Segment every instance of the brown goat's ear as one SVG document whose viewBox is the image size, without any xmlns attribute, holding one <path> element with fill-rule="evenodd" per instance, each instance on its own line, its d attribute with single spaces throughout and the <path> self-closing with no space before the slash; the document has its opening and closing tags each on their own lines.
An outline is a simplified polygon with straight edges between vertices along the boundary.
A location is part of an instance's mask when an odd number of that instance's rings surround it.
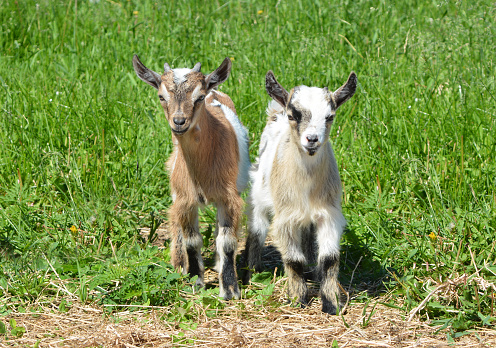
<svg viewBox="0 0 496 348">
<path fill-rule="evenodd" d="M 232 64 L 230 59 L 229 58 L 225 58 L 224 60 L 218 68 L 214 71 L 208 75 L 207 75 L 205 79 L 207 88 L 207 92 L 208 92 L 222 83 L 228 79 Z"/>
<path fill-rule="evenodd" d="M 333 94 L 334 95 L 334 99 L 336 103 L 336 109 L 338 108 L 349 99 L 353 96 L 356 90 L 357 82 L 357 77 L 355 73 L 351 72 L 346 83 L 335 91 Z"/>
<path fill-rule="evenodd" d="M 161 75 L 149 69 L 145 66 L 143 64 L 139 59 L 137 55 L 133 55 L 133 66 L 136 73 L 139 78 L 156 89 L 158 89 L 161 83 Z"/>
<path fill-rule="evenodd" d="M 269 70 L 266 75 L 265 82 L 266 90 L 270 97 L 277 101 L 281 106 L 286 107 L 287 105 L 289 93 L 279 84 L 271 70 Z"/>
</svg>

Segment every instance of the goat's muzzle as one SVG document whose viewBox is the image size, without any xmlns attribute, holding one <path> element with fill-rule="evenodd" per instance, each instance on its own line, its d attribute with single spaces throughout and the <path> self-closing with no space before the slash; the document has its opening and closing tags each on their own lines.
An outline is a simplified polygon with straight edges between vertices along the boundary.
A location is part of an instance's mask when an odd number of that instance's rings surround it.
<svg viewBox="0 0 496 348">
<path fill-rule="evenodd" d="M 188 131 L 189 127 L 190 126 L 188 126 L 183 129 L 177 129 L 173 127 L 171 127 L 172 132 L 176 135 L 182 135 L 186 133 Z"/>
</svg>

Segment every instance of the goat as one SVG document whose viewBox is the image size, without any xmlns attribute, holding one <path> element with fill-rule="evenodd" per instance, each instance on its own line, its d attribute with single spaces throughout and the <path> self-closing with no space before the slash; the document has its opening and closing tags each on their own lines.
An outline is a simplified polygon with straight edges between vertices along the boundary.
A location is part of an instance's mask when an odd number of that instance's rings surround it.
<svg viewBox="0 0 496 348">
<path fill-rule="evenodd" d="M 193 69 L 173 69 L 165 62 L 163 75 L 147 69 L 135 54 L 133 64 L 137 77 L 158 90 L 158 96 L 172 133 L 174 149 L 167 163 L 173 202 L 168 214 L 169 226 L 172 234 L 171 247 L 171 262 L 174 267 L 193 276 L 197 275 L 196 285 L 200 287 L 204 286 L 204 265 L 201 253 L 203 242 L 198 223 L 198 207 L 212 202 L 217 208 L 216 248 L 217 254 L 217 269 L 219 273 L 220 296 L 227 300 L 240 297 L 235 266 L 235 255 L 237 247 L 237 231 L 242 212 L 243 202 L 239 194 L 247 187 L 250 163 L 248 151 L 248 135 L 237 116 L 233 101 L 225 94 L 214 89 L 228 78 L 231 68 L 231 61 L 227 57 L 216 70 L 206 76 L 201 71 L 201 64 L 197 63 Z"/>
<path fill-rule="evenodd" d="M 267 106 L 268 121 L 261 138 L 258 163 L 254 165 L 250 174 L 252 183 L 250 198 L 250 211 L 249 228 L 244 255 L 248 268 L 243 277 L 243 283 L 248 284 L 253 269 L 260 271 L 261 265 L 261 253 L 269 229 L 281 254 L 288 280 L 288 293 L 290 298 L 296 298 L 303 307 L 308 304 L 308 290 L 304 275 L 305 265 L 311 263 L 317 255 L 317 269 L 321 284 L 322 311 L 329 314 L 335 314 L 338 306 L 338 282 L 340 238 L 347 222 L 341 212 L 341 200 L 342 188 L 338 169 L 332 148 L 328 140 L 331 126 L 337 109 L 356 93 L 357 75 L 352 71 L 346 83 L 333 93 L 324 88 L 301 86 L 295 87 L 288 93 L 278 82 L 270 70 L 266 76 L 266 90 L 273 99 Z"/>
</svg>

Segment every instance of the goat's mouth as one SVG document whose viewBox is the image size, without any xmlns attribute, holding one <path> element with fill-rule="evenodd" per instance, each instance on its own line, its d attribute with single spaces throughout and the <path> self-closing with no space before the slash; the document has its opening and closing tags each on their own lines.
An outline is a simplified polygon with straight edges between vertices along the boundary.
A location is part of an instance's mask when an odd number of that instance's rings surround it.
<svg viewBox="0 0 496 348">
<path fill-rule="evenodd" d="M 176 135 L 182 135 L 186 133 L 188 131 L 189 127 L 187 127 L 183 129 L 177 130 L 179 129 L 175 129 L 171 127 L 172 132 Z"/>
<path fill-rule="evenodd" d="M 319 146 L 307 147 L 305 146 L 304 148 L 306 152 L 307 152 L 309 156 L 314 156 L 316 154 L 320 147 Z"/>
</svg>

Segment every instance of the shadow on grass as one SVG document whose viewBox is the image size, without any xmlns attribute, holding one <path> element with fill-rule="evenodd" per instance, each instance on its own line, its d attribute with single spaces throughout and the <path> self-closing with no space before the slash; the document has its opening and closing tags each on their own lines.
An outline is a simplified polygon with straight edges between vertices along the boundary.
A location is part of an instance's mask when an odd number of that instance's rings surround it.
<svg viewBox="0 0 496 348">
<path fill-rule="evenodd" d="M 341 240 L 340 269 L 338 278 L 341 285 L 349 294 L 350 298 L 356 295 L 365 293 L 369 297 L 376 297 L 385 292 L 386 290 L 384 283 L 389 280 L 390 274 L 387 269 L 383 268 L 379 262 L 373 259 L 373 255 L 369 248 L 363 243 L 354 231 L 347 229 L 344 234 Z M 263 249 L 262 259 L 263 271 L 267 272 L 274 273 L 278 276 L 284 275 L 284 269 L 281 255 L 269 238 Z M 310 296 L 314 297 L 318 296 L 319 282 L 310 281 L 309 288 Z M 243 249 L 238 257 L 237 268 L 239 273 L 241 273 L 241 268 L 244 263 L 242 254 Z M 214 266 L 215 260 L 207 259 L 205 264 Z"/>
</svg>

